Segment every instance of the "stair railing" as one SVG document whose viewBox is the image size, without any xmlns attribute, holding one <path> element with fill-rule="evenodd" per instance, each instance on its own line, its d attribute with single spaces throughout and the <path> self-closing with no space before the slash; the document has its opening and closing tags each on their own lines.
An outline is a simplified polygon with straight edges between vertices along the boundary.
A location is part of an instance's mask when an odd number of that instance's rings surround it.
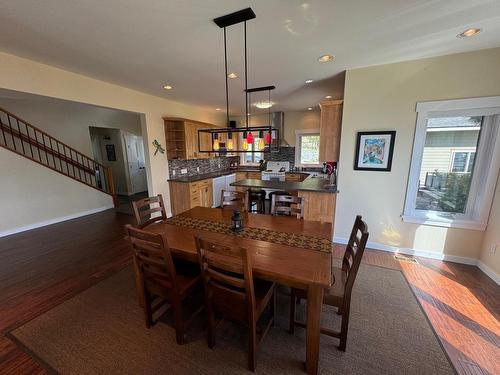
<svg viewBox="0 0 500 375">
<path fill-rule="evenodd" d="M 64 175 L 103 192 L 112 195 L 115 203 L 116 199 L 111 168 L 105 166 L 55 138 L 8 111 L 0 108 L 0 146 L 10 150 L 31 160 L 47 167 Z"/>
</svg>

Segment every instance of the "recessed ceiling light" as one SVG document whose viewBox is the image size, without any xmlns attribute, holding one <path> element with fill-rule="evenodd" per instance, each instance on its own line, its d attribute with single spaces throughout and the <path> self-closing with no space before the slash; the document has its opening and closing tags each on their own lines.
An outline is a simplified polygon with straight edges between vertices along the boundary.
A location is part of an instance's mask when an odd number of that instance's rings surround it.
<svg viewBox="0 0 500 375">
<path fill-rule="evenodd" d="M 333 97 L 331 95 L 327 95 L 326 97 L 325 95 L 325 99 L 330 99 Z"/>
<path fill-rule="evenodd" d="M 228 78 L 233 79 L 238 77 L 236 73 L 233 72 L 228 74 Z"/>
<path fill-rule="evenodd" d="M 166 85 L 162 87 L 166 90 L 170 90 L 174 87 L 170 85 Z"/>
<path fill-rule="evenodd" d="M 321 62 L 328 62 L 332 61 L 334 57 L 332 55 L 326 54 L 321 56 L 317 59 Z"/>
<path fill-rule="evenodd" d="M 311 83 L 314 81 L 312 79 L 308 79 L 304 82 L 307 84 Z"/>
<path fill-rule="evenodd" d="M 246 114 L 249 116 L 251 116 L 251 114 L 249 113 Z"/>
<path fill-rule="evenodd" d="M 308 107 L 307 110 L 311 111 L 314 109 L 312 107 Z"/>
<path fill-rule="evenodd" d="M 480 33 L 482 30 L 478 28 L 470 28 L 457 35 L 458 38 L 465 38 L 474 36 Z"/>
<path fill-rule="evenodd" d="M 221 109 L 220 108 L 216 108 L 216 111 L 220 111 Z"/>
<path fill-rule="evenodd" d="M 267 109 L 272 107 L 274 103 L 273 102 L 265 101 L 261 101 L 263 102 L 259 102 L 255 103 L 255 107 L 262 109 Z"/>
</svg>

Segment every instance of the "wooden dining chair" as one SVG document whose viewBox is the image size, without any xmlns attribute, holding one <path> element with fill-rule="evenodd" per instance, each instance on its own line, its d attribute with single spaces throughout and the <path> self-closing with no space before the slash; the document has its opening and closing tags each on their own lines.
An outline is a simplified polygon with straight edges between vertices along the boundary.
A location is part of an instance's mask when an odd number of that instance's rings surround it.
<svg viewBox="0 0 500 375">
<path fill-rule="evenodd" d="M 334 278 L 333 286 L 324 291 L 323 304 L 338 307 L 338 314 L 342 316 L 341 329 L 339 332 L 324 328 L 321 328 L 321 333 L 340 339 L 339 349 L 345 352 L 346 346 L 350 309 L 351 294 L 354 283 L 365 248 L 369 234 L 367 224 L 363 221 L 361 216 L 357 215 L 343 258 L 341 268 L 333 267 L 332 272 Z M 293 288 L 291 293 L 290 312 L 290 326 L 289 331 L 293 334 L 295 325 L 305 327 L 304 323 L 295 320 L 295 311 L 297 299 L 306 299 L 308 295 L 306 291 Z"/>
<path fill-rule="evenodd" d="M 301 220 L 304 216 L 304 199 L 305 198 L 291 195 L 272 195 L 271 202 L 271 215 L 294 215 Z"/>
<path fill-rule="evenodd" d="M 222 190 L 221 195 L 221 208 L 225 209 L 229 209 L 238 210 L 243 212 L 248 210 L 247 203 L 248 201 L 246 192 Z"/>
<path fill-rule="evenodd" d="M 215 317 L 220 316 L 239 323 L 248 327 L 248 367 L 251 371 L 255 371 L 256 363 L 256 354 L 258 347 L 274 322 L 276 309 L 275 290 L 275 283 L 256 279 L 253 278 L 251 260 L 245 248 L 231 248 L 195 237 L 205 291 L 205 303 L 208 321 L 208 330 L 207 341 L 210 348 L 215 348 Z M 270 318 L 262 330 L 257 331 L 257 323 L 264 310 L 270 304 Z"/>
<path fill-rule="evenodd" d="M 162 196 L 163 195 L 159 194 L 157 196 L 145 198 L 137 201 L 132 202 L 134 213 L 136 220 L 137 226 L 140 230 L 151 224 L 155 222 L 161 221 L 167 219 L 166 211 Z M 157 217 L 156 213 L 161 213 L 161 215 Z"/>
<path fill-rule="evenodd" d="M 201 312 L 203 308 L 201 301 L 191 316 L 186 319 L 183 313 L 183 301 L 194 294 L 197 288 L 202 288 L 201 277 L 198 264 L 190 263 L 191 267 L 183 266 L 180 271 L 176 269 L 165 234 L 154 234 L 131 226 L 127 223 L 126 227 L 127 239 L 131 244 L 133 252 L 133 261 L 137 291 L 145 316 L 146 327 L 150 328 L 155 322 L 152 315 L 164 306 L 168 309 L 173 308 L 174 325 L 176 333 L 176 340 L 178 344 L 183 344 L 186 331 L 195 316 Z"/>
</svg>

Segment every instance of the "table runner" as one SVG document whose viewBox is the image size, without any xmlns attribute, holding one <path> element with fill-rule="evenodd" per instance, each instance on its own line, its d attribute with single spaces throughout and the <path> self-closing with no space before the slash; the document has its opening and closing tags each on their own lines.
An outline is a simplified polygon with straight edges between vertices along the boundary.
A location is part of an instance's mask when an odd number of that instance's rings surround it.
<svg viewBox="0 0 500 375">
<path fill-rule="evenodd" d="M 237 233 L 231 230 L 231 225 L 228 223 L 184 216 L 181 214 L 166 220 L 168 224 L 186 227 L 192 229 L 204 230 L 217 233 L 242 237 L 255 240 L 260 240 L 274 243 L 284 245 L 326 252 L 332 252 L 332 240 L 300 234 L 287 233 L 261 228 L 246 227 L 241 231 Z"/>
</svg>

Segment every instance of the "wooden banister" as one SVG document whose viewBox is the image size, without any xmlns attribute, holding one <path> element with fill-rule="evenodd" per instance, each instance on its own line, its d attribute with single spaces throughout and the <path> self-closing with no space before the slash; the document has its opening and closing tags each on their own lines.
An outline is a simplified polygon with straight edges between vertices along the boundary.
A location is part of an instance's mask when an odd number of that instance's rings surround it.
<svg viewBox="0 0 500 375">
<path fill-rule="evenodd" d="M 96 161 L 27 122 L 7 110 L 0 108 L 0 146 L 10 150 L 48 168 L 112 196 L 115 206 L 117 202 L 111 169 Z M 6 121 L 2 121 L 5 117 Z"/>
</svg>

